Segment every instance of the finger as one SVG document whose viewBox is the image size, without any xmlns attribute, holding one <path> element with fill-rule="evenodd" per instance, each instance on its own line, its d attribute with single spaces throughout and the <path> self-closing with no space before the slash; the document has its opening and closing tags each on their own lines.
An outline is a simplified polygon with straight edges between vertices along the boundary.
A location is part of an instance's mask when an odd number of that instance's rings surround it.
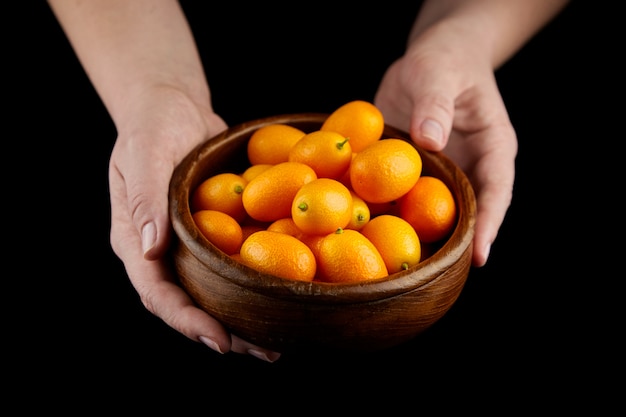
<svg viewBox="0 0 626 417">
<path fill-rule="evenodd" d="M 231 345 L 230 335 L 220 323 L 203 311 L 197 308 L 186 292 L 176 284 L 172 270 L 165 260 L 149 260 L 144 257 L 140 236 L 132 223 L 127 207 L 123 182 L 114 172 L 111 176 L 111 244 L 115 253 L 122 261 L 131 282 L 146 309 L 156 316 L 160 318 L 171 327 L 193 340 L 203 342 L 218 352 L 229 352 Z"/>
<path fill-rule="evenodd" d="M 442 71 L 423 71 L 414 78 L 412 89 L 412 108 L 409 125 L 409 132 L 415 143 L 427 150 L 440 151 L 445 147 L 452 127 L 457 93 L 453 79 L 448 75 L 440 75 Z"/>
<path fill-rule="evenodd" d="M 221 353 L 232 352 L 248 354 L 272 363 L 280 357 L 280 353 L 258 347 L 235 336 L 231 336 L 221 323 L 196 306 L 185 291 L 176 284 L 171 270 L 164 260 L 146 260 L 142 253 L 140 238 L 131 223 L 129 215 L 121 208 L 126 207 L 115 202 L 126 199 L 117 197 L 118 193 L 112 192 L 112 217 L 111 242 L 114 251 L 124 264 L 131 282 L 146 309 L 161 319 L 168 325 L 192 340 L 203 343 L 215 351 Z M 121 183 L 116 181 L 112 183 L 112 191 L 119 189 L 113 185 Z"/>
<path fill-rule="evenodd" d="M 163 320 L 166 324 L 194 341 L 203 343 L 218 353 L 225 353 L 231 351 L 231 337 L 229 332 L 223 327 L 221 323 L 196 306 L 185 291 L 175 283 L 166 279 L 156 280 L 143 279 L 135 273 L 134 278 L 131 280 L 145 307 L 155 315 Z M 150 270 L 142 265 L 140 274 Z M 152 273 L 159 274 L 163 269 L 159 267 Z M 142 261 L 144 262 L 163 263 L 160 261 Z"/>
<path fill-rule="evenodd" d="M 393 63 L 386 72 L 376 93 L 374 103 L 382 110 L 386 123 L 409 132 L 415 143 L 426 149 L 438 151 L 444 148 L 453 122 L 455 99 L 457 94 L 459 81 L 454 71 L 449 72 L 441 71 L 442 62 L 435 56 L 431 61 L 412 57 L 408 55 Z"/>
<path fill-rule="evenodd" d="M 512 150 L 512 144 L 505 148 L 497 150 L 482 158 L 475 170 L 475 183 L 480 184 L 477 193 L 477 214 L 474 243 L 473 265 L 479 267 L 486 264 L 492 244 L 495 240 L 510 205 L 512 197 L 514 178 L 515 154 Z"/>
<path fill-rule="evenodd" d="M 467 173 L 476 193 L 477 211 L 474 240 L 473 265 L 477 267 L 484 266 L 488 259 L 491 247 L 497 236 L 511 202 L 515 175 L 515 160 L 517 152 L 517 138 L 511 123 L 503 122 L 499 124 L 494 124 L 485 131 L 476 133 L 467 138 L 451 138 L 450 145 L 444 152 L 457 155 L 452 158 L 457 160 L 463 170 Z M 464 151 L 465 160 L 459 153 Z"/>
<path fill-rule="evenodd" d="M 248 354 L 266 362 L 273 362 L 277 361 L 281 357 L 281 353 L 263 348 L 248 342 L 242 339 L 237 336 L 233 335 L 232 340 L 231 351 L 238 353 Z"/>
<path fill-rule="evenodd" d="M 115 251 L 124 264 L 131 282 L 146 309 L 161 319 L 168 325 L 192 340 L 202 342 L 221 354 L 230 351 L 231 347 L 230 334 L 219 322 L 197 307 L 185 291 L 177 285 L 169 265 L 163 260 L 150 261 L 144 258 L 139 236 L 122 236 L 116 235 L 118 239 L 113 239 Z M 135 231 L 130 226 L 123 230 Z"/>
<path fill-rule="evenodd" d="M 124 187 L 117 191 L 117 196 L 125 196 L 126 200 L 112 201 L 112 207 L 122 207 L 132 215 L 133 226 L 141 238 L 141 248 L 146 259 L 157 259 L 164 255 L 168 247 L 170 236 L 170 229 L 168 209 L 168 198 L 169 180 L 173 171 L 173 163 L 158 155 L 153 154 L 149 151 L 137 154 L 124 149 L 122 145 L 114 149 L 109 170 L 109 181 L 112 186 Z M 130 158 L 134 158 L 131 162 Z"/>
</svg>

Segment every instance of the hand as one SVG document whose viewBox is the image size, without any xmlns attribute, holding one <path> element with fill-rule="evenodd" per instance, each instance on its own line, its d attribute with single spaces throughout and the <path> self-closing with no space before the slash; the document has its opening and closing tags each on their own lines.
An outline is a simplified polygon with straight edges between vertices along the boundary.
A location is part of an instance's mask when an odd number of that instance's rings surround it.
<svg viewBox="0 0 626 417">
<path fill-rule="evenodd" d="M 119 134 L 111 156 L 109 174 L 112 218 L 111 223 L 111 243 L 114 251 L 124 264 L 129 277 L 146 308 L 170 326 L 194 341 L 201 341 L 216 351 L 223 353 L 230 351 L 250 354 L 264 360 L 272 362 L 278 359 L 280 354 L 253 345 L 229 333 L 219 322 L 197 307 L 177 283 L 166 256 L 172 232 L 169 220 L 168 203 L 169 182 L 174 169 L 189 151 L 205 139 L 213 136 L 227 128 L 226 123 L 209 108 L 199 106 L 179 91 L 166 87 L 152 88 L 128 104 L 127 108 L 133 110 L 117 126 Z"/>
<path fill-rule="evenodd" d="M 409 132 L 413 140 L 425 149 L 436 151 L 441 150 L 461 167 L 470 179 L 477 196 L 477 215 L 472 264 L 478 267 L 483 266 L 487 261 L 492 243 L 495 239 L 511 202 L 515 171 L 515 159 L 517 152 L 517 138 L 497 85 L 490 56 L 479 45 L 466 42 L 461 34 L 456 33 L 449 27 L 440 29 L 435 26 L 424 32 L 410 44 L 405 55 L 392 64 L 383 77 L 374 101 L 384 114 L 386 123 Z"/>
</svg>

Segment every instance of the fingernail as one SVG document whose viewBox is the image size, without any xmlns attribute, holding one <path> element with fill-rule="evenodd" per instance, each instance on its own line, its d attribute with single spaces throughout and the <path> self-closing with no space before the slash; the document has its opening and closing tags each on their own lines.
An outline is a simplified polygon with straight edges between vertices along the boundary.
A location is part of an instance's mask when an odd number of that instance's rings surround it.
<svg viewBox="0 0 626 417">
<path fill-rule="evenodd" d="M 443 129 L 441 125 L 437 122 L 431 119 L 427 119 L 422 122 L 421 128 L 421 133 L 423 137 L 431 141 L 435 145 L 440 145 L 443 141 Z"/>
<path fill-rule="evenodd" d="M 216 342 L 209 338 L 204 336 L 199 336 L 199 340 L 207 346 L 213 350 L 221 354 L 225 353 L 220 349 L 220 347 Z"/>
<path fill-rule="evenodd" d="M 487 244 L 484 251 L 485 255 L 485 263 L 486 263 L 489 257 L 491 248 L 491 244 Z"/>
<path fill-rule="evenodd" d="M 477 267 L 481 267 L 485 266 L 488 260 L 490 253 L 491 246 L 490 244 L 486 244 L 483 248 L 483 249 L 482 253 L 478 252 L 478 254 L 476 258 L 477 259 L 473 261 L 473 266 Z"/>
<path fill-rule="evenodd" d="M 247 353 L 261 360 L 272 363 L 279 359 L 280 355 L 279 353 L 274 353 L 270 355 L 264 352 L 254 349 L 248 349 Z"/>
<path fill-rule="evenodd" d="M 156 239 L 156 228 L 154 223 L 150 222 L 145 225 L 142 230 L 142 248 L 144 255 L 154 246 Z"/>
</svg>

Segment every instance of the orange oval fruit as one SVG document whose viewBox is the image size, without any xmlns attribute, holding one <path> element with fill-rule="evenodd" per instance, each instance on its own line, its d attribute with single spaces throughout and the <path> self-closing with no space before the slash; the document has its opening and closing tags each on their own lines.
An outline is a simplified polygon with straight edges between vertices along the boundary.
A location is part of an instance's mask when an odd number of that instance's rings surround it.
<svg viewBox="0 0 626 417">
<path fill-rule="evenodd" d="M 351 283 L 362 282 L 385 277 L 388 273 L 385 263 L 380 253 L 371 241 L 358 231 L 347 229 L 340 229 L 325 236 L 319 244 L 317 264 L 319 281 L 335 283 Z"/>
<path fill-rule="evenodd" d="M 350 166 L 350 182 L 353 190 L 367 202 L 378 203 L 389 202 L 399 198 L 410 190 L 416 183 L 422 172 L 422 159 L 416 148 L 404 139 L 389 138 L 375 142 L 355 155 Z"/>
<path fill-rule="evenodd" d="M 291 149 L 288 157 L 289 161 L 293 161 L 305 163 L 313 168 L 319 178 L 327 178 L 338 179 L 346 173 L 350 164 L 352 157 L 352 150 L 348 139 L 336 132 L 319 130 L 308 133 L 297 142 Z"/>
<path fill-rule="evenodd" d="M 400 217 L 393 215 L 381 215 L 372 219 L 361 229 L 361 233 L 371 241 L 380 253 L 390 274 L 406 270 L 418 264 L 421 258 L 421 246 L 419 238 L 413 227 L 405 220 Z"/>
<path fill-rule="evenodd" d="M 297 162 L 281 162 L 262 172 L 248 182 L 242 195 L 242 201 L 245 209 L 249 216 L 258 221 L 271 222 L 282 218 L 291 216 L 291 205 L 296 194 L 303 185 L 317 179 L 315 171 L 305 164 Z"/>
<path fill-rule="evenodd" d="M 250 137 L 247 146 L 247 153 L 249 161 L 252 165 L 261 164 L 275 164 L 287 161 L 289 152 L 292 146 L 305 135 L 305 132 L 293 126 L 280 123 L 276 123 L 263 126 L 254 131 Z"/>
<path fill-rule="evenodd" d="M 209 241 L 219 249 L 228 255 L 234 254 L 238 252 L 243 240 L 243 234 L 241 226 L 232 216 L 217 210 L 199 210 L 191 215 L 200 233 Z"/>
<path fill-rule="evenodd" d="M 353 208 L 351 217 L 350 221 L 346 227 L 347 229 L 360 230 L 364 227 L 363 226 L 369 222 L 371 217 L 371 212 L 367 203 L 361 198 L 353 191 L 351 191 L 352 198 L 353 204 Z"/>
<path fill-rule="evenodd" d="M 317 260 L 319 253 L 319 249 L 321 241 L 326 235 L 308 234 L 301 234 L 299 238 L 302 242 L 306 244 L 311 250 L 316 258 Z"/>
<path fill-rule="evenodd" d="M 328 234 L 340 228 L 345 228 L 350 221 L 352 214 L 352 196 L 350 190 L 337 180 L 326 178 L 318 178 L 302 186 L 297 192 L 292 202 L 291 209 L 291 216 L 296 226 L 306 234 Z"/>
<path fill-rule="evenodd" d="M 381 137 L 385 127 L 383 114 L 375 105 L 367 101 L 361 100 L 354 100 L 344 104 L 332 112 L 325 120 L 322 125 L 320 130 L 325 131 L 334 131 L 348 138 L 353 152 L 359 152 L 371 143 L 378 141 Z"/>
<path fill-rule="evenodd" d="M 316 273 L 316 260 L 310 248 L 304 243 L 293 236 L 283 233 L 264 230 L 252 234 L 241 244 L 240 257 L 242 263 L 260 272 L 298 281 L 312 281 Z"/>
<path fill-rule="evenodd" d="M 265 229 L 271 231 L 288 234 L 297 238 L 299 238 L 302 234 L 302 232 L 294 222 L 293 218 L 289 217 L 285 217 L 274 221 Z"/>
<path fill-rule="evenodd" d="M 243 206 L 242 197 L 243 191 L 248 181 L 241 176 L 233 173 L 219 173 L 208 178 L 201 183 L 196 188 L 192 194 L 190 204 L 192 212 L 200 210 L 218 210 L 230 215 L 239 222 L 243 221 L 247 214 Z"/>
<path fill-rule="evenodd" d="M 350 181 L 350 164 L 347 170 L 344 173 L 339 179 L 340 183 L 341 181 L 345 186 L 351 190 L 353 189 Z M 351 164 L 352 161 L 356 153 L 352 152 L 350 163 Z"/>
<path fill-rule="evenodd" d="M 448 187 L 441 179 L 431 176 L 422 176 L 408 193 L 401 198 L 399 210 L 400 216 L 411 224 L 422 242 L 432 243 L 443 239 L 451 233 L 456 224 L 457 210 L 454 196 Z"/>
<path fill-rule="evenodd" d="M 252 165 L 246 169 L 244 171 L 241 175 L 244 179 L 248 181 L 248 182 L 255 177 L 260 173 L 274 165 L 272 164 L 255 164 L 257 165 Z"/>
</svg>

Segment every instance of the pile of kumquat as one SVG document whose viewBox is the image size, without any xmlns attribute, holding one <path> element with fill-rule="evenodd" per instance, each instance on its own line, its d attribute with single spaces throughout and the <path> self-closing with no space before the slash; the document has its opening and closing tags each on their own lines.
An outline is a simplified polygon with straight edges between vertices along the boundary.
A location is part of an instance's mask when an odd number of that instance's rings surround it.
<svg viewBox="0 0 626 417">
<path fill-rule="evenodd" d="M 206 239 L 232 258 L 258 271 L 293 280 L 331 282 L 358 282 L 381 278 L 414 266 L 427 257 L 427 248 L 447 238 L 456 224 L 457 208 L 453 195 L 444 182 L 433 176 L 423 175 L 421 155 L 413 145 L 401 138 L 383 137 L 384 119 L 379 109 L 368 101 L 356 100 L 342 105 L 329 115 L 318 131 L 306 132 L 287 124 L 272 124 L 261 127 L 252 133 L 247 145 L 247 154 L 250 165 L 244 172 L 228 172 L 216 174 L 204 180 L 191 194 L 190 206 L 195 223 Z"/>
</svg>

